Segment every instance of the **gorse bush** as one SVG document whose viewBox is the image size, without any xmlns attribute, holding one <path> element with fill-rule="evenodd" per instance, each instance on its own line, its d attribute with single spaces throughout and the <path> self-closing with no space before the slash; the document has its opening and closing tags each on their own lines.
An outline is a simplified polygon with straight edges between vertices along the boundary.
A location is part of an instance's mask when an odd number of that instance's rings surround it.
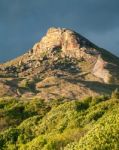
<svg viewBox="0 0 119 150">
<path fill-rule="evenodd" d="M 117 97 L 116 98 L 108 96 L 101 96 L 99 97 L 89 97 L 82 100 L 66 101 L 62 99 L 57 100 L 53 100 L 45 102 L 45 101 L 39 99 L 35 99 L 27 101 L 21 99 L 5 98 L 0 100 L 0 120 L 1 118 L 0 127 L 0 149 L 3 150 L 64 150 L 108 150 L 118 150 L 119 148 L 119 105 L 119 101 Z"/>
<path fill-rule="evenodd" d="M 119 116 L 119 108 L 118 106 L 114 106 L 111 111 L 110 109 L 107 114 L 106 114 L 100 119 L 98 123 L 95 124 L 89 132 L 76 143 L 75 142 L 75 146 L 73 142 L 65 147 L 65 150 L 72 149 L 76 150 L 79 149 L 83 150 L 87 149 L 96 150 L 114 150 L 118 150 L 119 148 Z M 72 147 L 74 148 L 71 148 Z"/>
</svg>

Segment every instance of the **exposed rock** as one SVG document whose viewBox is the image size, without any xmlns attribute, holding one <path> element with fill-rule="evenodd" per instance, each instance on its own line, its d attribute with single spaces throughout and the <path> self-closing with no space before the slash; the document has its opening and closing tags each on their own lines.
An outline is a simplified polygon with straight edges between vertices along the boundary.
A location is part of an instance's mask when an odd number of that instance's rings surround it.
<svg viewBox="0 0 119 150">
<path fill-rule="evenodd" d="M 92 47 L 94 47 L 93 44 L 86 39 L 79 35 L 73 31 L 63 28 L 64 29 L 58 28 L 50 28 L 47 33 L 46 36 L 43 37 L 40 42 L 36 43 L 33 48 L 33 53 L 35 57 L 38 56 L 36 57 L 40 56 L 39 57 L 43 54 L 47 54 L 47 55 L 51 52 L 55 50 L 59 51 L 60 48 L 63 57 L 64 56 L 77 57 L 79 58 L 83 56 L 84 55 L 89 55 L 84 52 L 86 46 L 88 48 L 93 48 L 89 50 L 91 54 L 96 54 L 96 56 L 98 52 Z M 93 51 L 94 49 L 94 53 Z M 83 47 L 85 48 L 82 48 Z"/>
<path fill-rule="evenodd" d="M 99 56 L 95 65 L 93 69 L 93 74 L 98 77 L 102 79 L 105 83 L 109 83 L 113 82 L 112 79 L 112 74 L 110 72 L 107 68 L 107 66 L 110 66 L 110 64 L 102 59 L 101 56 Z"/>
</svg>

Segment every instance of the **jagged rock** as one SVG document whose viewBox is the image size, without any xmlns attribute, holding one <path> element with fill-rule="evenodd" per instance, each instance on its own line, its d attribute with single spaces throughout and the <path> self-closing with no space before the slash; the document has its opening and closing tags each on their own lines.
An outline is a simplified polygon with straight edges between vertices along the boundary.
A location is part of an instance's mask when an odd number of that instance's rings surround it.
<svg viewBox="0 0 119 150">
<path fill-rule="evenodd" d="M 91 48 L 93 48 L 89 50 L 91 54 L 98 54 L 98 52 L 92 47 L 94 47 L 92 43 L 91 43 L 86 39 L 79 35 L 73 31 L 63 28 L 64 29 L 58 28 L 50 28 L 47 33 L 46 36 L 43 37 L 40 42 L 36 43 L 33 48 L 33 53 L 35 57 L 37 56 L 41 57 L 40 56 L 45 53 L 49 53 L 54 51 L 59 52 L 59 51 L 62 52 L 61 56 L 77 57 L 79 58 L 83 56 L 84 55 L 88 55 L 85 51 L 85 47 Z"/>
</svg>

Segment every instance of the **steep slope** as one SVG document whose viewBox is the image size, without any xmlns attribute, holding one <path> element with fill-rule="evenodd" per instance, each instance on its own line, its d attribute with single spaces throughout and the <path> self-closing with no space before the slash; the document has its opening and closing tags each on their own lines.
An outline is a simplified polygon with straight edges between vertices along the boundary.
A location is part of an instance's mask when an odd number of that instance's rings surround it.
<svg viewBox="0 0 119 150">
<path fill-rule="evenodd" d="M 1 81 L 0 91 L 7 91 L 5 92 L 0 92 L 1 96 L 11 95 L 18 96 L 22 96 L 26 97 L 37 96 L 43 99 L 53 99 L 63 97 L 70 99 L 80 98 L 89 95 L 93 96 L 102 93 L 108 93 L 117 87 L 119 87 L 119 58 L 113 55 L 107 51 L 97 46 L 79 34 L 73 31 L 68 29 L 54 28 L 50 28 L 45 35 L 39 42 L 34 45 L 32 49 L 22 56 L 10 61 L 0 65 L 0 74 L 1 78 L 0 83 Z M 10 89 L 9 93 L 6 89 Z"/>
</svg>

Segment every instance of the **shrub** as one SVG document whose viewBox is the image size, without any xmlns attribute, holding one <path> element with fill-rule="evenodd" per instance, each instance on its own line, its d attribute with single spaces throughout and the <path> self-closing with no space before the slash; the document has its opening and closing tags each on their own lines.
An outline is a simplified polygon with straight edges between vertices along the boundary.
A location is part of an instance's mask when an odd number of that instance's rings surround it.
<svg viewBox="0 0 119 150">
<path fill-rule="evenodd" d="M 115 89 L 112 93 L 111 98 L 114 99 L 119 99 L 119 89 Z"/>
<path fill-rule="evenodd" d="M 109 99 L 109 97 L 105 96 L 98 97 L 89 97 L 83 100 L 65 101 L 65 99 L 48 102 L 39 99 L 35 99 L 27 101 L 10 98 L 0 99 L 0 119 L 3 120 L 5 125 L 0 124 L 2 128 L 0 135 L 0 149 L 3 150 L 18 150 L 16 149 L 25 150 L 62 150 L 60 149 L 69 150 L 85 150 L 83 149 L 100 150 L 118 150 L 119 148 L 119 116 L 119 100 L 114 98 Z"/>
</svg>

